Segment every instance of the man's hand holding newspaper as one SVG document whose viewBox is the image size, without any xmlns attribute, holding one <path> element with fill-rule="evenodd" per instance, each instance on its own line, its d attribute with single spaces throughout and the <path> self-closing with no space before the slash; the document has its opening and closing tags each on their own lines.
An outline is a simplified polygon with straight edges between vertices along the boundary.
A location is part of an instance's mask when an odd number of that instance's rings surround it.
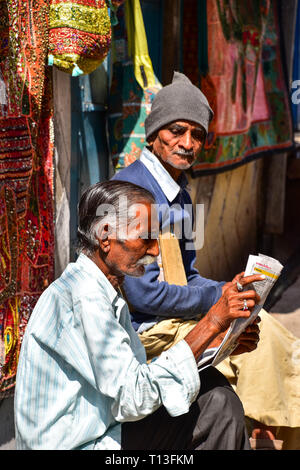
<svg viewBox="0 0 300 470">
<path fill-rule="evenodd" d="M 254 289 L 258 295 L 260 299 L 252 310 L 251 315 L 247 318 L 239 318 L 233 322 L 231 324 L 219 346 L 215 348 L 209 348 L 202 356 L 198 364 L 198 369 L 201 370 L 209 366 L 216 366 L 231 354 L 238 353 L 238 349 L 239 339 L 246 328 L 258 321 L 257 317 L 271 289 L 278 278 L 283 267 L 277 260 L 267 256 L 259 254 L 258 256 L 250 255 L 248 259 L 247 265 L 244 273 L 244 277 L 256 274 L 264 275 L 264 280 L 247 285 L 246 290 Z M 238 275 L 233 281 L 238 280 Z"/>
</svg>

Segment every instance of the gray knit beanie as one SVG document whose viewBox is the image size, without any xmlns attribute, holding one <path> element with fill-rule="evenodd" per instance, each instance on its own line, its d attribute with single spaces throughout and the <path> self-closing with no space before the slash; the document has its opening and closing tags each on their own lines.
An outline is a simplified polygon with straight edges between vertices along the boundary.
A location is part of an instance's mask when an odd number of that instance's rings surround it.
<svg viewBox="0 0 300 470">
<path fill-rule="evenodd" d="M 153 133 L 171 122 L 181 120 L 187 120 L 195 122 L 201 125 L 207 133 L 209 124 L 214 115 L 204 94 L 183 74 L 179 72 L 174 72 L 172 83 L 164 87 L 158 92 L 153 101 L 150 113 L 145 120 L 145 131 L 147 140 Z"/>
</svg>

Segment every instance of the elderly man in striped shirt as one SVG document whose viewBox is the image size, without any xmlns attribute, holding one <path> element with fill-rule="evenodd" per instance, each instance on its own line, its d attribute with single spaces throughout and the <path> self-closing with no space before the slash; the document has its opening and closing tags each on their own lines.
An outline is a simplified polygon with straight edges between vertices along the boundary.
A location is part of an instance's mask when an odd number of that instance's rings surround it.
<svg viewBox="0 0 300 470">
<path fill-rule="evenodd" d="M 250 449 L 244 422 L 243 406 L 224 376 L 212 366 L 199 373 L 196 363 L 206 349 L 219 343 L 220 337 L 234 319 L 248 316 L 257 299 L 255 291 L 238 292 L 234 286 L 227 289 L 218 301 L 185 338 L 151 362 L 147 364 L 145 350 L 132 326 L 128 307 L 119 290 L 125 275 L 138 277 L 144 274 L 146 264 L 154 261 L 159 252 L 157 238 L 158 223 L 153 196 L 148 191 L 129 182 L 110 181 L 94 185 L 83 194 L 79 206 L 79 257 L 75 263 L 70 263 L 60 277 L 47 288 L 40 298 L 30 318 L 22 344 L 18 367 L 15 400 L 16 449 L 144 449 Z M 255 350 L 259 335 L 258 326 L 254 323 L 241 337 L 236 353 Z M 261 276 L 250 276 L 240 281 L 245 285 L 259 279 Z M 243 310 L 245 298 L 250 310 Z"/>
</svg>

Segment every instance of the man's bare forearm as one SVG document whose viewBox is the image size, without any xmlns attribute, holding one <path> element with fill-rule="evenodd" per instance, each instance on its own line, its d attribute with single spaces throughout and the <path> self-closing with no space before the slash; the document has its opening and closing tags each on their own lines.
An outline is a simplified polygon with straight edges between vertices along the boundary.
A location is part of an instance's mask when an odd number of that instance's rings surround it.
<svg viewBox="0 0 300 470">
<path fill-rule="evenodd" d="M 186 335 L 185 340 L 191 349 L 197 362 L 201 355 L 219 334 L 220 332 L 218 328 L 206 317 L 203 317 L 199 322 L 190 332 Z"/>
</svg>

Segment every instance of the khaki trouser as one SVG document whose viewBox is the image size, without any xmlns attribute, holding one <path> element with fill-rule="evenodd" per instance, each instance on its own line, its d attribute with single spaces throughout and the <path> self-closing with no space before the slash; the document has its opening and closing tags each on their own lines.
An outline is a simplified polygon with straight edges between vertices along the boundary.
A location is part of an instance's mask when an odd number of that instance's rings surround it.
<svg viewBox="0 0 300 470">
<path fill-rule="evenodd" d="M 191 329 L 198 323 L 196 320 L 184 320 L 173 318 L 160 321 L 148 330 L 142 332 L 139 336 L 146 350 L 148 363 L 154 358 L 158 356 L 164 351 L 168 349 L 186 336 Z"/>
<path fill-rule="evenodd" d="M 228 379 L 241 400 L 245 411 L 246 416 L 266 425 L 277 427 L 276 438 L 284 440 L 284 448 L 300 449 L 300 339 L 297 338 L 263 309 L 260 313 L 261 320 L 260 325 L 260 339 L 257 349 L 251 352 L 236 356 L 231 356 L 221 363 L 217 367 Z M 196 325 L 197 321 L 186 321 L 175 319 L 168 319 L 160 322 L 139 336 L 145 347 L 149 361 L 185 337 L 188 332 Z"/>
</svg>

